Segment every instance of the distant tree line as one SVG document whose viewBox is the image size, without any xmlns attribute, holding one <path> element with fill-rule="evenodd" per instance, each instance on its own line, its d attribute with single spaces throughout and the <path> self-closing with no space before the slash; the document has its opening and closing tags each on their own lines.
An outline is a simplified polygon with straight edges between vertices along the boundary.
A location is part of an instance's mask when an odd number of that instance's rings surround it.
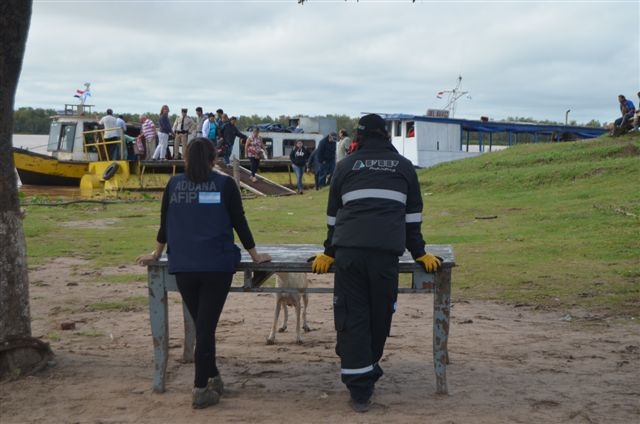
<svg viewBox="0 0 640 424">
<path fill-rule="evenodd" d="M 508 117 L 500 122 L 517 122 L 530 123 L 542 125 L 564 125 L 564 123 L 562 122 L 547 120 L 536 120 L 530 117 Z M 574 126 L 579 126 L 597 128 L 602 128 L 605 126 L 597 120 L 593 119 L 585 124 L 579 124 L 574 120 L 569 121 L 567 125 Z"/>
<path fill-rule="evenodd" d="M 52 117 L 59 113 L 54 109 L 46 109 L 26 107 L 22 107 L 14 111 L 14 134 L 48 134 L 51 120 Z M 267 123 L 278 123 L 286 127 L 290 125 L 290 119 L 301 117 L 299 116 L 292 117 L 284 115 L 276 117 L 255 115 L 238 115 L 237 126 L 239 130 L 244 130 L 252 125 Z M 336 119 L 338 129 L 344 128 L 351 134 L 354 130 L 357 124 L 358 118 L 353 118 L 346 115 L 326 115 L 326 117 Z M 122 113 L 123 118 L 127 123 L 134 124 L 138 124 L 140 119 L 140 114 Z M 148 118 L 157 123 L 159 118 L 159 113 L 144 113 Z M 92 113 L 97 121 L 107 113 L 105 112 Z M 175 114 L 169 117 L 172 123 L 178 115 Z M 192 112 L 191 116 L 195 116 L 195 111 Z M 121 115 L 116 112 L 115 115 Z"/>
<path fill-rule="evenodd" d="M 14 125 L 13 134 L 48 134 L 51 120 L 50 117 L 56 114 L 56 111 L 52 109 L 44 109 L 20 108 L 14 112 Z"/>
<path fill-rule="evenodd" d="M 59 113 L 53 109 L 47 109 L 23 107 L 14 112 L 14 134 L 48 134 L 51 117 Z M 297 116 L 292 117 L 283 115 L 277 117 L 265 116 L 255 115 L 238 115 L 237 128 L 243 131 L 251 125 L 267 123 L 278 123 L 286 127 L 290 125 L 290 119 L 301 117 Z M 336 120 L 338 129 L 343 128 L 347 130 L 350 135 L 352 135 L 356 127 L 359 118 L 345 115 L 329 114 L 326 118 L 333 118 Z M 532 118 L 518 117 L 509 117 L 502 121 L 531 123 L 545 125 L 564 125 L 564 123 L 547 120 L 536 120 Z M 121 113 L 126 123 L 135 124 L 139 123 L 140 114 Z M 580 126 L 602 128 L 603 126 L 598 120 L 592 120 L 585 124 L 580 124 Z M 149 112 L 144 114 L 156 123 L 158 122 L 159 114 Z M 99 113 L 94 113 L 96 121 L 107 113 L 106 112 Z M 579 125 L 576 121 L 570 121 L 569 125 L 574 126 Z M 178 116 L 175 114 L 170 117 L 172 122 Z M 194 112 L 192 116 L 196 116 Z"/>
</svg>

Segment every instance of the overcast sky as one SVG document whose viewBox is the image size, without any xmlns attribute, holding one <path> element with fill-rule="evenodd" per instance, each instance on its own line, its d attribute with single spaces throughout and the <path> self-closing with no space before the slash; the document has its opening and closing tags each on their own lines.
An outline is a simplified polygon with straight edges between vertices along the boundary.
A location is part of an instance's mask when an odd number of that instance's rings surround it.
<svg viewBox="0 0 640 424">
<path fill-rule="evenodd" d="M 469 93 L 457 102 L 455 118 L 479 119 L 482 115 L 498 120 L 513 116 L 564 122 L 566 109 L 571 109 L 569 120 L 585 123 L 592 119 L 609 122 L 619 116 L 617 94 L 624 94 L 637 105 L 640 86 L 640 3 L 636 0 L 614 2 L 574 1 L 479 1 L 341 0 L 308 0 L 301 6 L 294 0 L 165 1 L 157 0 L 34 0 L 32 19 L 15 107 L 25 106 L 61 109 L 65 103 L 75 103 L 74 92 L 90 81 L 92 96 L 88 102 L 99 112 L 111 107 L 115 113 L 158 112 L 166 102 L 174 113 L 182 107 L 204 106 L 205 112 L 221 108 L 233 115 L 306 115 L 345 114 L 356 118 L 362 112 L 424 114 L 428 108 L 444 108 L 448 94 L 438 100 L 437 93 L 455 88 L 459 74 L 463 77 L 460 89 Z"/>
</svg>

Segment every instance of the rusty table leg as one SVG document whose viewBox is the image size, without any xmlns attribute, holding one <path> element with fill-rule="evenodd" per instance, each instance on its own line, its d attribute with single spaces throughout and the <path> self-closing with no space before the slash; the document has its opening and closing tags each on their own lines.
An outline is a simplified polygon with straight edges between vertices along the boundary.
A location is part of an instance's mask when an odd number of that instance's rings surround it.
<svg viewBox="0 0 640 424">
<path fill-rule="evenodd" d="M 165 381 L 168 356 L 168 316 L 167 293 L 164 281 L 163 271 L 162 267 L 155 265 L 150 265 L 148 271 L 149 305 L 151 329 L 153 342 L 154 356 L 153 392 L 160 393 L 165 392 Z"/>
<path fill-rule="evenodd" d="M 446 375 L 446 366 L 449 362 L 448 351 L 448 339 L 450 320 L 451 282 L 451 268 L 444 268 L 436 274 L 434 299 L 433 326 L 433 356 L 436 379 L 436 394 L 448 394 L 447 380 Z"/>
</svg>

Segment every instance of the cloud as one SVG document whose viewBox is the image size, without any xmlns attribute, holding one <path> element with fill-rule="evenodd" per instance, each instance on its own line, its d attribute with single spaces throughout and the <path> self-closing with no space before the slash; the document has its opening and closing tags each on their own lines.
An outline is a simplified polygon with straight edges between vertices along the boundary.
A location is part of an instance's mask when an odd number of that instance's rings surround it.
<svg viewBox="0 0 640 424">
<path fill-rule="evenodd" d="M 471 99 L 464 97 L 458 102 L 456 116 L 476 119 L 483 114 L 496 119 L 517 116 L 563 121 L 565 109 L 572 109 L 571 118 L 580 122 L 613 120 L 618 113 L 616 94 L 624 93 L 635 101 L 640 82 L 639 33 L 639 3 L 547 2 L 466 2 L 350 1 L 310 1 L 301 6 L 292 1 L 136 1 L 46 2 L 36 0 L 23 69 L 15 106 L 58 108 L 74 101 L 72 92 L 90 80 L 97 111 L 109 107 L 122 112 L 155 112 L 165 102 L 175 109 L 200 105 L 211 111 L 221 107 L 237 115 L 321 115 L 335 113 L 357 116 L 364 111 L 423 113 L 429 108 L 445 107 L 446 99 L 436 99 L 436 92 L 454 89 L 458 75 L 463 75 L 462 89 L 470 92 Z"/>
</svg>

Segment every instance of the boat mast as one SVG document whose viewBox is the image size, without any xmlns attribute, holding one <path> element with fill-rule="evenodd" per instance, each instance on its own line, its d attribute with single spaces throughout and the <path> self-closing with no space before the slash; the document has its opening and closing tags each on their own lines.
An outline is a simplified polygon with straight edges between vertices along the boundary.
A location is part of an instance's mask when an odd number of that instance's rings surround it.
<svg viewBox="0 0 640 424">
<path fill-rule="evenodd" d="M 468 91 L 464 91 L 460 89 L 462 78 L 459 74 L 455 88 L 451 90 L 445 90 L 438 93 L 438 98 L 441 98 L 443 94 L 447 93 L 449 94 L 447 103 L 444 109 L 449 111 L 449 114 L 452 119 L 455 115 L 456 103 L 459 98 L 463 96 L 468 94 Z"/>
</svg>

